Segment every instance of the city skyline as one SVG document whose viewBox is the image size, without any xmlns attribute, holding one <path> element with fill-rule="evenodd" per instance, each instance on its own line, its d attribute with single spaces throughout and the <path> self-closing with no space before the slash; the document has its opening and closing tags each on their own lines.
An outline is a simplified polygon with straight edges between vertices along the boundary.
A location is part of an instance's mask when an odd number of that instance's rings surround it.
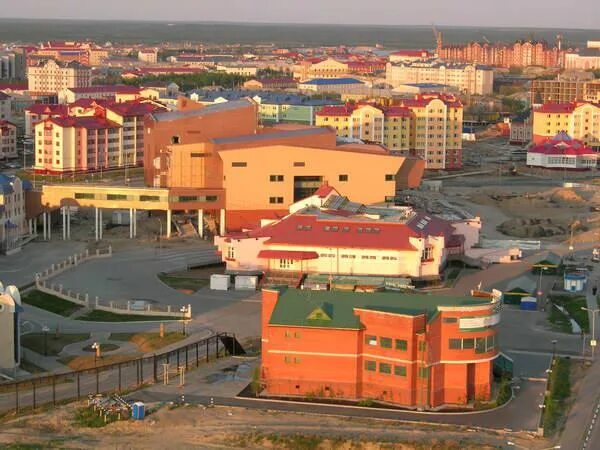
<svg viewBox="0 0 600 450">
<path fill-rule="evenodd" d="M 202 9 L 198 8 L 198 3 L 191 0 L 172 0 L 170 9 L 165 11 L 163 2 L 157 0 L 120 2 L 116 0 L 107 0 L 101 3 L 87 3 L 83 5 L 74 0 L 57 0 L 49 4 L 41 4 L 34 0 L 24 0 L 0 12 L 0 18 L 68 19 L 83 20 L 132 20 L 186 22 L 292 23 L 307 24 L 373 24 L 397 26 L 427 25 L 433 22 L 443 26 L 501 27 L 505 26 L 543 28 L 564 27 L 564 6 L 557 1 L 550 2 L 539 0 L 533 0 L 525 4 L 516 0 L 507 0 L 491 15 L 490 8 L 498 5 L 489 1 L 463 0 L 459 8 L 442 0 L 425 0 L 416 5 L 404 5 L 388 0 L 374 0 L 367 11 L 359 0 L 329 0 L 325 2 L 310 0 L 290 5 L 270 0 L 256 0 L 251 3 L 239 0 L 230 0 L 213 4 L 202 4 Z M 579 6 L 586 10 L 587 14 L 570 17 L 569 28 L 594 29 L 600 20 L 600 11 L 593 0 L 581 0 Z"/>
</svg>

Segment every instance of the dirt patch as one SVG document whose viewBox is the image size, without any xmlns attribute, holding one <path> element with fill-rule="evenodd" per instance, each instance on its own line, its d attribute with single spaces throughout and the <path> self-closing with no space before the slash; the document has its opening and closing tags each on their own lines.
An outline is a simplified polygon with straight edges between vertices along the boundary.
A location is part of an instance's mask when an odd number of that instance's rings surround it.
<svg viewBox="0 0 600 450">
<path fill-rule="evenodd" d="M 79 370 L 90 369 L 99 366 L 107 365 L 120 362 L 132 360 L 139 356 L 134 354 L 122 355 L 116 354 L 118 355 L 102 356 L 98 359 L 93 356 L 67 356 L 59 359 L 58 361 L 74 370 Z"/>
<path fill-rule="evenodd" d="M 524 238 L 535 238 L 559 236 L 565 235 L 567 231 L 565 227 L 561 225 L 557 225 L 553 223 L 552 219 L 512 219 L 502 223 L 497 229 L 504 234 L 515 237 Z"/>
</svg>

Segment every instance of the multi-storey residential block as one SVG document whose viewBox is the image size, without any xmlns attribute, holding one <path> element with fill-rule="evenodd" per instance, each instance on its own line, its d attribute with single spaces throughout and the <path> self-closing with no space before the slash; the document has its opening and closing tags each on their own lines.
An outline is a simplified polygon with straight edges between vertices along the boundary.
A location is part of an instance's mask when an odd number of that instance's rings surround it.
<svg viewBox="0 0 600 450">
<path fill-rule="evenodd" d="M 340 137 L 382 144 L 394 152 L 418 156 L 425 160 L 427 169 L 454 169 L 462 167 L 462 132 L 463 110 L 462 104 L 455 96 L 444 94 L 423 94 L 411 99 L 400 99 L 393 106 L 383 107 L 371 104 L 351 104 L 325 107 L 316 114 L 316 126 L 332 126 Z"/>
<path fill-rule="evenodd" d="M 370 399 L 407 407 L 426 409 L 452 405 L 462 405 L 491 399 L 494 360 L 500 355 L 496 329 L 500 319 L 500 300 L 496 298 L 451 297 L 434 295 L 425 296 L 393 293 L 365 293 L 330 291 L 312 291 L 267 287 L 262 292 L 262 355 L 260 377 L 266 396 L 306 396 L 355 400 Z"/>
<path fill-rule="evenodd" d="M 12 97 L 4 92 L 0 91 L 0 120 L 11 120 L 12 112 Z"/>
<path fill-rule="evenodd" d="M 25 53 L 19 50 L 18 51 L 0 52 L 0 79 L 25 79 Z"/>
<path fill-rule="evenodd" d="M 493 70 L 489 67 L 480 65 L 459 63 L 447 63 L 436 60 L 388 63 L 386 67 L 386 82 L 395 87 L 406 84 L 421 83 L 436 83 L 455 87 L 465 94 L 488 95 L 492 93 L 494 76 Z"/>
<path fill-rule="evenodd" d="M 56 94 L 64 89 L 73 88 L 87 87 L 91 85 L 91 69 L 76 62 L 63 63 L 52 60 L 46 60 L 27 67 L 28 88 L 30 92 L 41 93 Z"/>
<path fill-rule="evenodd" d="M 158 60 L 158 53 L 157 49 L 143 49 L 139 51 L 138 52 L 138 60 L 143 62 L 155 64 Z"/>
<path fill-rule="evenodd" d="M 34 125 L 38 122 L 50 118 L 68 115 L 68 107 L 67 105 L 35 103 L 29 107 L 25 108 L 24 112 L 25 120 L 25 136 L 32 136 L 34 132 Z"/>
<path fill-rule="evenodd" d="M 17 129 L 16 125 L 8 121 L 0 119 L 0 159 L 4 159 L 13 158 L 17 157 L 17 146 L 16 141 L 17 133 Z"/>
<path fill-rule="evenodd" d="M 532 126 L 533 124 L 532 119 L 532 115 L 530 111 L 517 117 L 510 122 L 510 128 L 509 143 L 516 145 L 521 145 L 528 144 L 532 139 Z"/>
<path fill-rule="evenodd" d="M 565 52 L 561 47 L 559 42 L 556 46 L 550 47 L 546 42 L 517 40 L 514 44 L 472 42 L 465 45 L 443 45 L 441 33 L 438 33 L 436 54 L 438 58 L 450 61 L 474 63 L 502 67 L 526 67 L 531 66 L 554 67 L 563 67 Z"/>
<path fill-rule="evenodd" d="M 18 247 L 18 240 L 29 231 L 27 226 L 26 217 L 26 191 L 31 189 L 31 184 L 27 181 L 11 175 L 0 174 L 0 250 L 5 253 Z"/>
<path fill-rule="evenodd" d="M 102 48 L 92 43 L 85 43 L 70 41 L 51 41 L 41 44 L 39 48 L 33 50 L 29 55 L 29 59 L 42 58 L 50 58 L 67 63 L 75 61 L 83 65 L 93 66 L 97 66 L 101 64 L 108 58 L 109 54 L 108 50 Z"/>
<path fill-rule="evenodd" d="M 533 139 L 534 143 L 539 144 L 557 135 L 561 132 L 565 132 L 572 138 L 583 142 L 585 146 L 590 147 L 596 150 L 600 150 L 600 105 L 589 102 L 571 102 L 567 103 L 548 103 L 537 109 L 533 109 Z"/>
<path fill-rule="evenodd" d="M 590 72 L 590 77 L 570 76 L 563 76 L 559 75 L 556 80 L 532 80 L 530 92 L 530 105 L 542 105 L 545 103 L 565 103 L 575 101 L 595 101 L 599 100 L 598 94 L 600 93 L 600 80 L 594 80 Z"/>
<path fill-rule="evenodd" d="M 51 116 L 35 124 L 35 171 L 43 173 L 58 173 L 80 171 L 97 171 L 142 164 L 144 139 L 143 120 L 145 115 L 164 108 L 152 102 L 142 102 L 138 101 L 117 103 L 81 100 L 77 103 L 69 106 L 67 115 Z"/>
<path fill-rule="evenodd" d="M 142 99 L 149 99 L 156 100 L 160 97 L 157 89 L 146 88 L 142 88 L 134 86 L 124 85 L 96 85 L 85 87 L 72 87 L 61 90 L 58 94 L 59 103 L 70 104 L 82 99 L 111 99 L 117 102 L 121 102 Z"/>
</svg>

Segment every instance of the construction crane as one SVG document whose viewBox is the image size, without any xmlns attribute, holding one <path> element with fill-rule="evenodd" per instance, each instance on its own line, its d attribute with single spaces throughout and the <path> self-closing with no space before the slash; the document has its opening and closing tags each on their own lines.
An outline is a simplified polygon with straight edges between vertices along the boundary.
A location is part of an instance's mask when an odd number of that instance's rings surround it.
<svg viewBox="0 0 600 450">
<path fill-rule="evenodd" d="M 491 44 L 491 42 L 486 36 L 482 36 L 484 41 L 488 44 Z"/>
<path fill-rule="evenodd" d="M 432 29 L 434 36 L 436 44 L 436 48 L 439 50 L 441 49 L 442 45 L 442 36 L 441 32 L 438 31 L 434 23 L 432 21 Z"/>
</svg>

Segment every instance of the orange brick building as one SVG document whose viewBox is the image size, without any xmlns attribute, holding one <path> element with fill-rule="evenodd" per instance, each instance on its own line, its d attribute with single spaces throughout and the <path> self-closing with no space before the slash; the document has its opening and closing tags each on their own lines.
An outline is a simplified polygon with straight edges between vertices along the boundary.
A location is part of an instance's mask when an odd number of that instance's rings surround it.
<svg viewBox="0 0 600 450">
<path fill-rule="evenodd" d="M 479 400 L 490 400 L 491 394 L 493 361 L 499 355 L 496 326 L 500 321 L 499 300 L 484 298 L 325 291 L 305 291 L 281 288 L 265 288 L 262 297 L 262 355 L 261 378 L 267 396 L 307 396 L 352 399 L 371 399 L 410 408 L 429 409 L 452 405 L 464 405 Z"/>
</svg>

